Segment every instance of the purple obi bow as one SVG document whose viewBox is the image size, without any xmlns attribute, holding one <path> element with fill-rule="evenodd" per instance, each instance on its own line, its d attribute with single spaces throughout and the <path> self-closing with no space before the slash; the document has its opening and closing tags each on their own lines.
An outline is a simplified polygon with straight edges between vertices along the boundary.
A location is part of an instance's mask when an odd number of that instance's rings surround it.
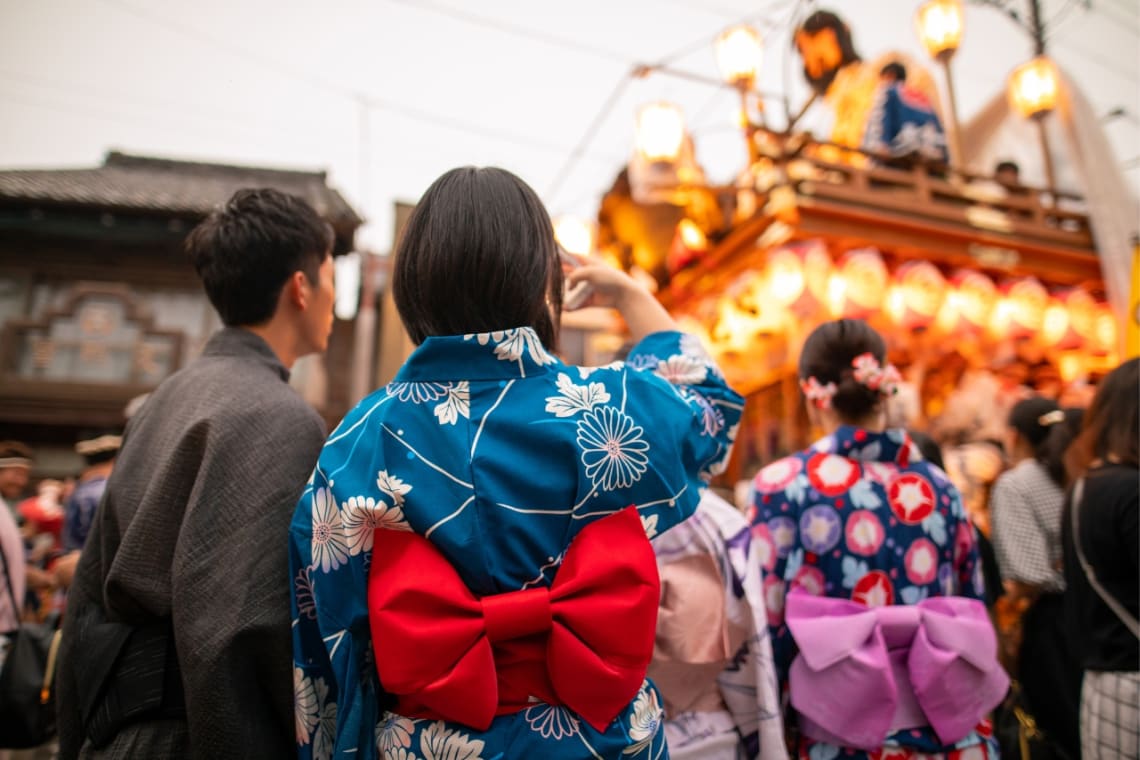
<svg viewBox="0 0 1140 760">
<path fill-rule="evenodd" d="M 796 590 L 787 597 L 786 622 L 800 650 L 790 669 L 790 696 L 806 736 L 835 745 L 874 750 L 895 730 L 930 726 L 946 746 L 960 741 L 1004 698 L 1010 682 L 997 660 L 996 636 L 982 602 L 959 597 L 934 597 L 915 604 L 871 608 L 843 599 L 820 597 Z"/>
</svg>

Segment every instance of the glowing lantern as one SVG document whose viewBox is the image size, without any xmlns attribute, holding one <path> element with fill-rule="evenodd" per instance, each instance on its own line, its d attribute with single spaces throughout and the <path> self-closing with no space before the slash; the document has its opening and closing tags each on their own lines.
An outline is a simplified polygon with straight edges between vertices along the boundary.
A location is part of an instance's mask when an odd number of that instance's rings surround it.
<svg viewBox="0 0 1140 760">
<path fill-rule="evenodd" d="M 900 315 L 895 319 L 897 323 L 908 329 L 930 326 L 934 322 L 945 299 L 947 288 L 946 280 L 938 269 L 932 264 L 926 261 L 910 261 L 900 267 L 895 276 L 901 304 Z"/>
<path fill-rule="evenodd" d="M 1054 297 L 1044 311 L 1041 332 L 1042 341 L 1047 346 L 1062 350 L 1071 350 L 1079 347 L 1088 339 L 1093 338 L 1096 303 L 1086 291 L 1075 288 L 1063 292 Z"/>
<path fill-rule="evenodd" d="M 889 279 L 888 271 L 880 253 L 873 248 L 849 250 L 841 260 L 839 266 L 845 285 L 843 296 L 842 312 L 844 316 L 854 318 L 863 318 L 880 309 L 887 291 Z"/>
<path fill-rule="evenodd" d="M 827 302 L 832 265 L 830 256 L 823 242 L 814 240 L 782 246 L 769 252 L 767 258 L 768 297 L 787 308 L 791 312 L 804 316 Z"/>
<path fill-rule="evenodd" d="M 984 274 L 970 270 L 961 270 L 953 276 L 951 282 L 954 288 L 953 301 L 958 314 L 961 318 L 959 329 L 970 331 L 981 330 L 988 326 L 991 314 L 997 301 L 997 290 L 992 280 Z"/>
<path fill-rule="evenodd" d="M 708 241 L 706 235 L 695 222 L 690 219 L 686 218 L 681 220 L 677 226 L 672 243 L 666 257 L 667 269 L 671 275 L 697 261 L 708 250 Z"/>
<path fill-rule="evenodd" d="M 1101 356 L 1109 356 L 1117 352 L 1119 336 L 1119 325 L 1115 315 L 1108 304 L 1102 303 L 1096 306 L 1095 312 L 1092 345 L 1094 354 Z"/>
<path fill-rule="evenodd" d="M 1011 104 L 1025 118 L 1043 117 L 1056 108 L 1059 88 L 1059 76 L 1055 66 L 1050 59 L 1044 56 L 1039 56 L 1016 68 L 1010 76 L 1008 88 Z"/>
<path fill-rule="evenodd" d="M 846 294 L 846 283 L 841 274 L 837 272 L 833 272 L 830 277 L 828 283 L 828 304 L 831 315 L 836 318 L 842 316 L 844 302 Z"/>
<path fill-rule="evenodd" d="M 929 55 L 936 59 L 952 56 L 961 43 L 964 23 L 961 0 L 929 0 L 919 8 L 916 17 L 916 23 L 920 38 Z"/>
<path fill-rule="evenodd" d="M 660 161 L 669 162 L 676 161 L 680 155 L 685 136 L 685 125 L 681 110 L 674 104 L 662 101 L 648 104 L 638 110 L 635 142 L 637 149 L 647 161 L 654 162 Z"/>
<path fill-rule="evenodd" d="M 1072 383 L 1079 379 L 1084 373 L 1086 362 L 1080 351 L 1066 351 L 1060 357 L 1058 361 L 1058 374 L 1062 382 L 1067 385 Z"/>
<path fill-rule="evenodd" d="M 901 288 L 896 285 L 891 285 L 887 292 L 884 309 L 892 321 L 898 324 L 902 324 L 906 314 L 906 307 L 905 298 Z"/>
<path fill-rule="evenodd" d="M 756 79 L 763 57 L 763 47 L 759 33 L 751 27 L 744 25 L 725 30 L 716 38 L 715 47 L 717 63 L 724 81 L 732 85 L 748 89 Z"/>
<path fill-rule="evenodd" d="M 995 308 L 991 323 L 991 330 L 995 336 L 1016 338 L 1029 337 L 1041 329 L 1046 309 L 1049 303 L 1049 295 L 1043 285 L 1033 277 L 1016 281 L 1003 287 L 1004 295 Z"/>
<path fill-rule="evenodd" d="M 593 251 L 594 243 L 594 227 L 578 217 L 570 216 L 562 216 L 555 219 L 553 223 L 554 234 L 557 241 L 567 252 L 581 256 L 587 256 Z"/>
</svg>

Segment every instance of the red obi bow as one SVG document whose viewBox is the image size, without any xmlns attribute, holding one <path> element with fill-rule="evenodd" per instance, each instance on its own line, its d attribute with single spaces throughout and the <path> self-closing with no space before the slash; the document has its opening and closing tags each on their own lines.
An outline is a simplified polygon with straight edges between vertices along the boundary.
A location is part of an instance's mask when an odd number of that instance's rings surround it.
<svg viewBox="0 0 1140 760">
<path fill-rule="evenodd" d="M 547 685 L 552 694 L 538 694 L 544 701 L 564 704 L 601 732 L 631 700 L 641 686 L 653 653 L 659 586 L 655 557 L 635 508 L 630 507 L 585 526 L 568 547 L 550 588 L 540 587 L 476 598 L 433 543 L 414 533 L 379 529 L 375 533 L 368 587 L 369 616 L 377 669 L 384 690 L 397 696 L 410 717 L 442 718 L 485 731 L 496 715 L 519 711 L 528 704 L 501 705 L 499 688 L 519 686 L 517 668 L 506 685 L 496 660 L 515 645 L 534 646 L 535 661 L 544 663 L 546 672 L 531 680 Z"/>
</svg>

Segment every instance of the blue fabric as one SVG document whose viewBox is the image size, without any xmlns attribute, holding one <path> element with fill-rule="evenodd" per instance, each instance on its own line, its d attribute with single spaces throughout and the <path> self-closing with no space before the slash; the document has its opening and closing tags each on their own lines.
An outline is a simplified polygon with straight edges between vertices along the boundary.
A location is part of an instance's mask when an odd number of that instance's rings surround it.
<svg viewBox="0 0 1140 760">
<path fill-rule="evenodd" d="M 63 550 L 68 552 L 82 549 L 85 543 L 107 483 L 107 478 L 101 476 L 78 482 L 65 508 L 65 518 L 61 536 Z"/>
<path fill-rule="evenodd" d="M 923 92 L 902 82 L 879 86 L 868 118 L 863 145 L 864 150 L 882 154 L 890 158 L 904 158 L 914 155 L 933 161 L 946 162 L 948 157 L 944 130 L 932 105 Z"/>
<path fill-rule="evenodd" d="M 551 582 L 568 543 L 590 521 L 636 504 L 647 527 L 663 532 L 693 513 L 705 479 L 726 463 L 743 404 L 693 337 L 671 332 L 650 335 L 634 348 L 627 362 L 596 369 L 568 366 L 546 352 L 532 329 L 521 328 L 486 334 L 428 338 L 410 357 L 393 382 L 361 401 L 330 436 L 294 515 L 290 539 L 298 749 L 301 759 L 335 757 L 433 760 L 437 758 L 666 758 L 660 695 L 649 681 L 602 734 L 565 709 L 538 703 L 523 712 L 498 717 L 485 733 L 442 721 L 413 719 L 382 711 L 384 696 L 373 665 L 366 595 L 373 528 L 412 529 L 439 547 L 475 595 L 488 595 Z"/>
<path fill-rule="evenodd" d="M 800 588 L 814 594 L 849 599 L 872 606 L 915 603 L 928 597 L 955 595 L 981 600 L 984 588 L 975 532 L 965 513 L 959 493 L 942 470 L 925 460 L 903 429 L 877 433 L 842 425 L 834 434 L 818 440 L 811 448 L 766 466 L 754 477 L 752 515 L 754 542 L 767 575 L 764 590 L 778 678 L 783 690 L 787 687 L 789 669 L 798 649 L 784 621 L 784 599 L 793 588 Z M 886 745 L 933 753 L 946 751 L 930 728 L 894 733 Z M 799 755 L 815 757 L 839 756 L 840 748 L 804 740 Z M 985 736 L 972 732 L 958 747 L 984 745 Z M 842 758 L 868 758 L 869 753 L 843 749 Z"/>
</svg>

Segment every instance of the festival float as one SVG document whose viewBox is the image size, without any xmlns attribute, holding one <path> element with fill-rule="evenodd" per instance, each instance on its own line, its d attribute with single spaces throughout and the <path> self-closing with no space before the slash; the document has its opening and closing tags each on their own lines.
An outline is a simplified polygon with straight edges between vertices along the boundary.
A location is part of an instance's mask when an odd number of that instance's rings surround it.
<svg viewBox="0 0 1140 760">
<path fill-rule="evenodd" d="M 595 237 L 559 225 L 563 245 L 598 256 L 647 280 L 683 328 L 700 336 L 734 386 L 748 397 L 747 410 L 727 484 L 754 472 L 757 466 L 811 442 L 800 403 L 794 365 L 803 339 L 820 322 L 841 317 L 865 318 L 888 339 L 890 358 L 902 370 L 910 388 L 900 419 L 918 428 L 931 426 L 966 373 L 984 371 L 1004 382 L 1060 393 L 1092 384 L 1126 355 L 1125 324 L 1136 315 L 1133 263 L 1136 227 L 1134 205 L 1082 93 L 1042 54 L 1012 74 L 1008 87 L 972 123 L 956 124 L 951 83 L 948 107 L 943 105 L 932 76 L 917 62 L 892 52 L 867 62 L 858 57 L 846 23 L 833 13 L 818 10 L 794 28 L 792 37 L 814 95 L 779 131 L 768 127 L 754 90 L 760 58 L 760 36 L 746 27 L 727 30 L 717 41 L 718 61 L 725 83 L 738 89 L 749 163 L 730 186 L 707 184 L 677 106 L 652 102 L 639 111 L 634 156 L 600 204 Z M 903 166 L 865 148 L 863 137 L 874 119 L 880 71 L 892 60 L 905 64 L 910 96 L 929 103 L 945 125 L 945 160 L 918 160 Z M 998 181 L 987 168 L 1011 132 L 1040 140 L 1048 180 L 1044 188 Z M 950 74 L 949 61 L 962 35 L 962 7 L 956 0 L 930 0 L 918 11 L 918 30 L 929 52 Z M 835 110 L 834 129 L 823 138 L 795 128 L 799 117 L 811 105 Z M 1054 178 L 1054 156 L 1063 157 L 1081 192 L 1060 190 Z"/>
</svg>

